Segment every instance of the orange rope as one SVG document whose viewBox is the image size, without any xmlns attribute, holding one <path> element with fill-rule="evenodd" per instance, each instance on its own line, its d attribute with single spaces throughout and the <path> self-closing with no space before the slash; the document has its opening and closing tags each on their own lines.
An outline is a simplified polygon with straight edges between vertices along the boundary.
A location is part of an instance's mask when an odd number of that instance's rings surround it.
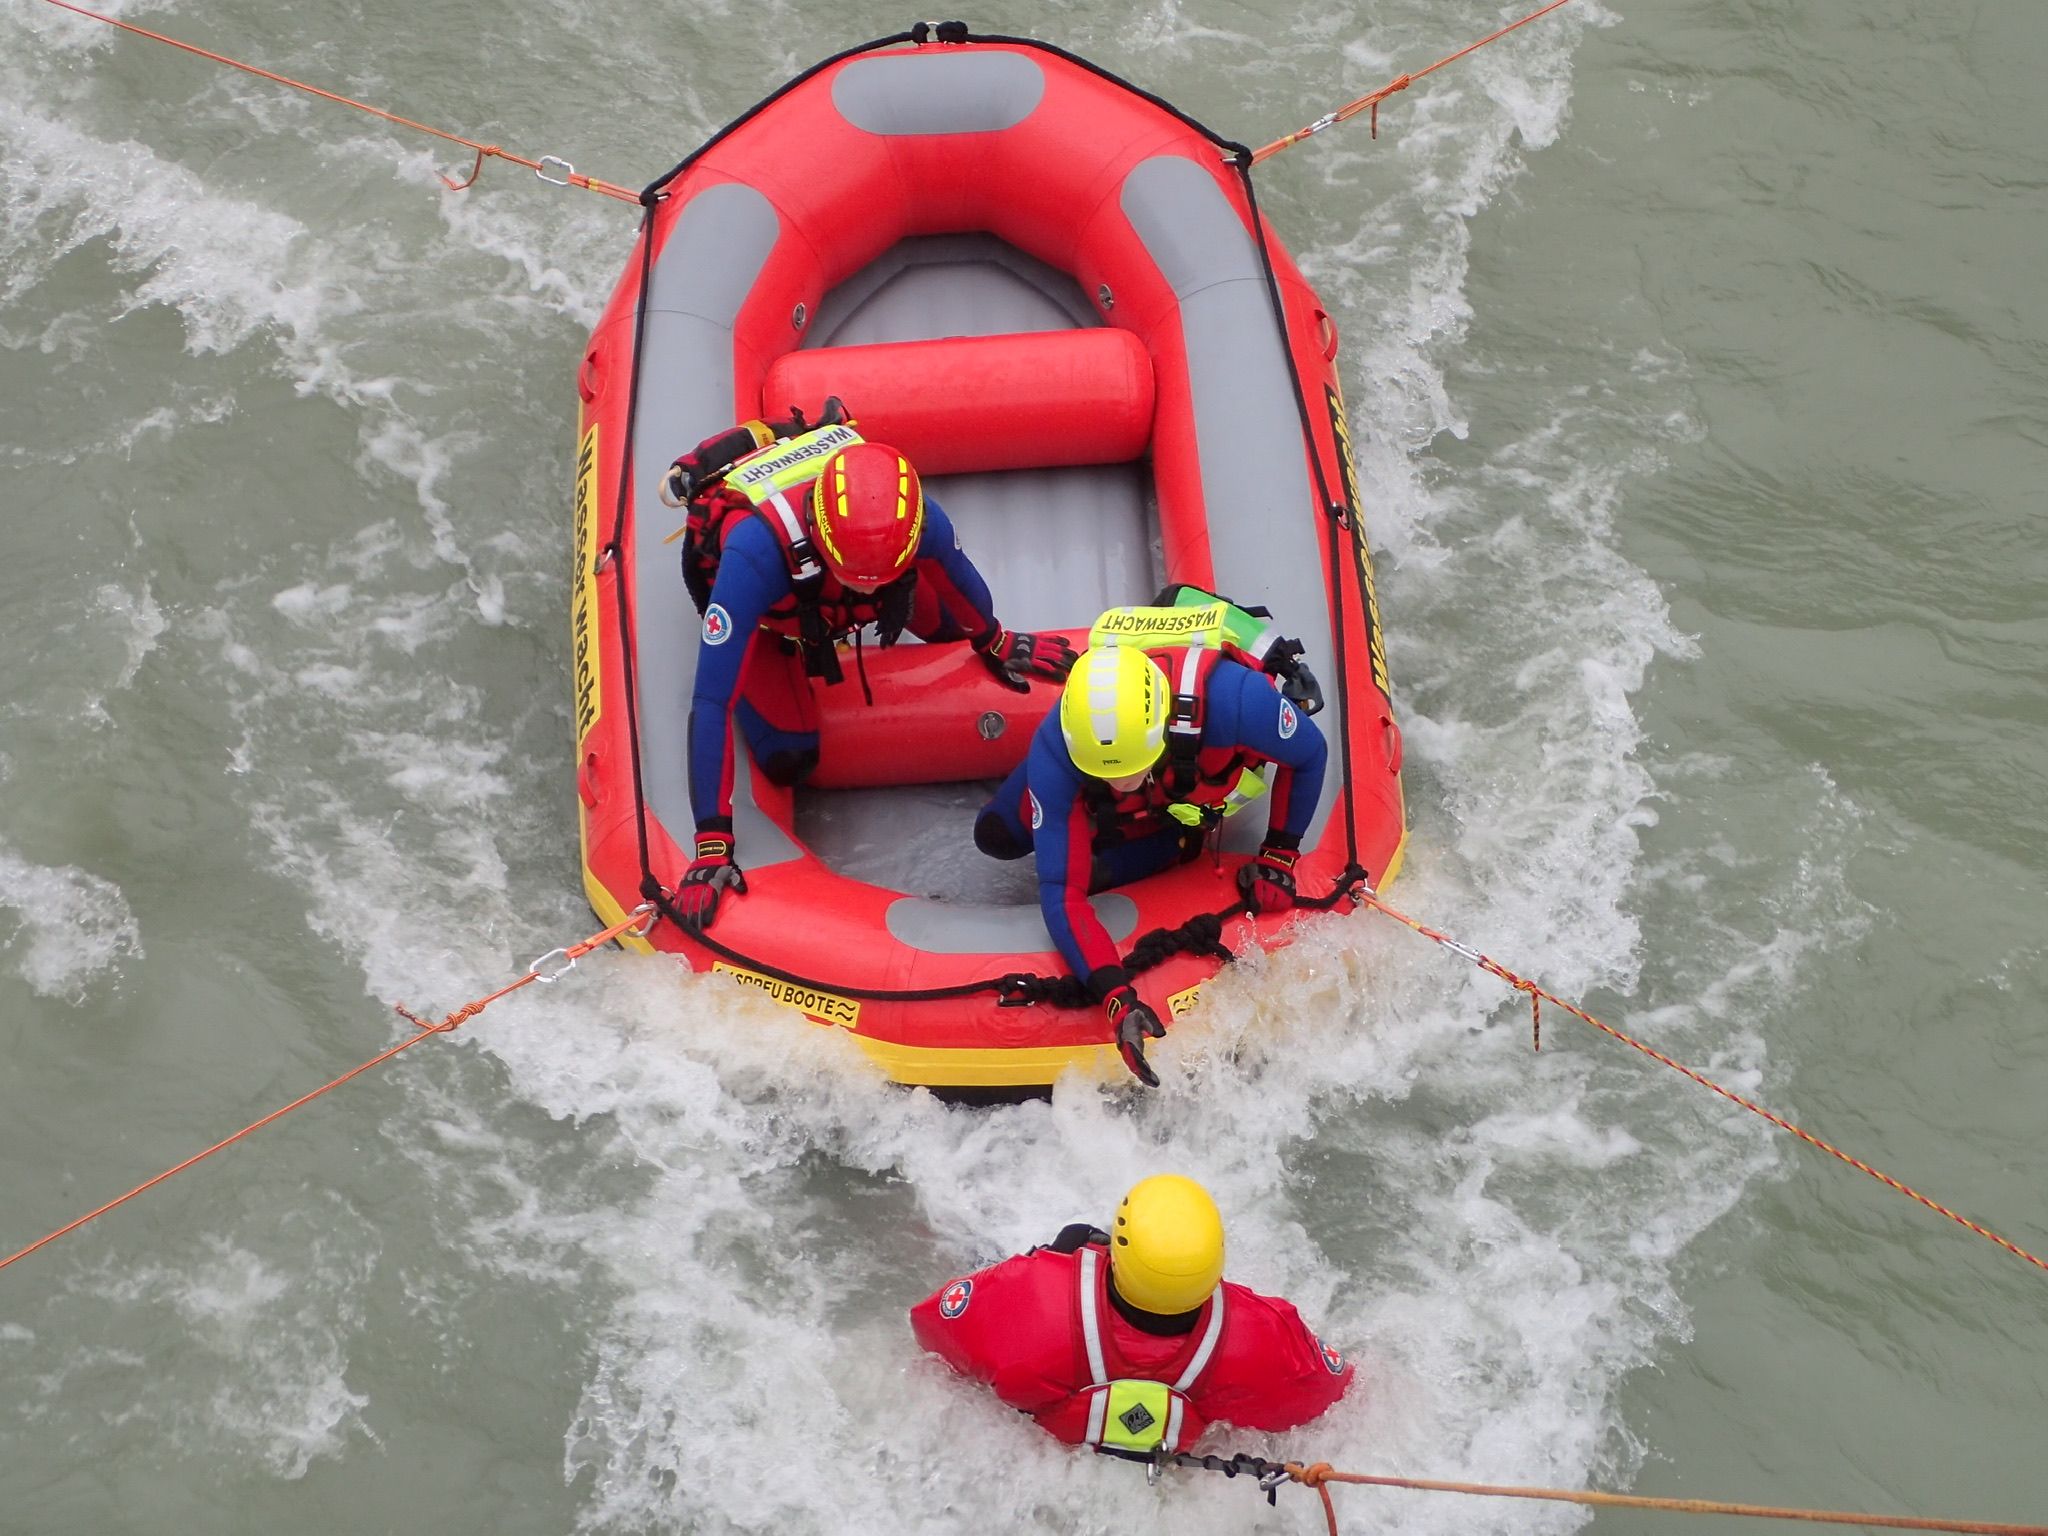
<svg viewBox="0 0 2048 1536">
<path fill-rule="evenodd" d="M 1365 889 L 1357 890 L 1356 899 L 1456 953 L 1530 997 L 1533 1010 L 1546 1000 L 1587 1024 L 1686 1077 L 1932 1211 L 1952 1221 L 2040 1269 L 2048 1272 L 2048 1261 L 1805 1130 L 1790 1121 L 1710 1079 L 1513 972 L 1487 956 L 1398 911 Z"/>
<path fill-rule="evenodd" d="M 577 173 L 568 163 L 552 156 L 538 161 L 435 128 L 355 100 L 193 45 L 64 0 L 45 0 L 59 8 L 242 71 L 369 114 L 385 120 L 474 150 L 477 155 L 469 176 L 459 184 L 444 175 L 440 179 L 452 190 L 464 190 L 475 182 L 485 157 L 498 157 L 533 170 L 542 179 L 586 189 L 636 204 L 640 196 L 630 189 Z M 547 166 L 560 167 L 561 175 L 549 176 Z"/>
<path fill-rule="evenodd" d="M 1965 1521 L 1751 1505 L 1704 1500 L 1670 1499 L 1599 1492 L 1414 1479 L 1337 1472 L 1324 1463 L 1307 1464 L 1287 1463 L 1286 1470 L 1294 1480 L 1320 1492 L 1331 1536 L 1338 1536 L 1335 1508 L 1326 1484 L 1333 1482 L 1499 1497 L 1565 1502 L 1583 1505 L 1762 1518 L 1893 1529 L 1968 1533 L 1972 1536 L 2048 1536 L 2048 1526 Z"/>
<path fill-rule="evenodd" d="M 551 951 L 538 958 L 523 976 L 483 998 L 469 1004 L 436 1023 L 427 1023 L 399 1005 L 395 1011 L 415 1025 L 418 1032 L 361 1064 L 167 1170 L 0 1261 L 1 1270 L 260 1129 L 314 1099 L 343 1084 L 431 1036 L 452 1031 L 485 1009 L 489 1004 L 533 982 L 552 982 L 568 971 L 584 955 L 628 931 L 645 932 L 652 921 L 653 907 L 645 904 L 623 920 L 573 946 Z M 545 971 L 542 966 L 559 958 L 559 964 Z"/>
<path fill-rule="evenodd" d="M 1304 139 L 1345 121 L 1369 108 L 1372 112 L 1371 136 L 1377 139 L 1377 108 L 1379 103 L 1428 75 L 1560 7 L 1569 0 L 1551 0 L 1548 4 L 1418 71 L 1400 76 L 1369 95 L 1359 98 L 1296 131 L 1253 152 L 1250 162 L 1255 165 Z"/>
</svg>

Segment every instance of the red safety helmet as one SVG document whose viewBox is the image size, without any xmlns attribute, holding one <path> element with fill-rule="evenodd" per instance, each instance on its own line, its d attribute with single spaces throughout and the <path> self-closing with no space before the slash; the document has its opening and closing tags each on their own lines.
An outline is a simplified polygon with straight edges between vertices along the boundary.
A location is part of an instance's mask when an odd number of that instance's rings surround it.
<svg viewBox="0 0 2048 1536">
<path fill-rule="evenodd" d="M 923 531 L 924 503 L 919 474 L 896 449 L 877 443 L 862 442 L 838 451 L 825 462 L 812 490 L 811 509 L 817 544 L 831 573 L 846 586 L 870 590 L 889 584 L 911 566 Z"/>
</svg>

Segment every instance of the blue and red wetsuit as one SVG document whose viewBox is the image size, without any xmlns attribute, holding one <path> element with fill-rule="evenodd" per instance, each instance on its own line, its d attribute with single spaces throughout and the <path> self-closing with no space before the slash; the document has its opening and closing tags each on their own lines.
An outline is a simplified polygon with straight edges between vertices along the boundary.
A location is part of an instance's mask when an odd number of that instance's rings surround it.
<svg viewBox="0 0 2048 1536">
<path fill-rule="evenodd" d="M 735 518 L 726 532 L 703 621 L 688 738 L 690 792 L 698 831 L 730 831 L 734 766 L 733 725 L 735 718 L 758 762 L 779 782 L 794 782 L 815 761 L 818 735 L 810 682 L 794 643 L 797 627 L 791 618 L 771 617 L 770 610 L 791 608 L 795 586 L 785 549 L 764 517 L 751 515 Z M 923 529 L 912 568 L 917 578 L 907 630 L 928 642 L 974 639 L 997 627 L 987 583 L 962 551 L 954 527 L 937 501 L 926 495 Z M 872 616 L 872 599 L 843 588 L 827 573 L 819 600 L 835 640 Z M 803 505 L 803 492 L 792 492 L 791 501 Z"/>
<path fill-rule="evenodd" d="M 1122 980 L 1120 953 L 1086 899 L 1090 893 L 1131 882 L 1199 852 L 1201 832 L 1169 817 L 1164 761 L 1139 789 L 1121 797 L 1073 765 L 1056 711 L 1036 731 L 1024 762 L 1006 779 L 977 822 L 976 839 L 984 852 L 1009 859 L 1035 851 L 1042 913 L 1053 940 L 1075 974 L 1101 993 Z M 1203 693 L 1198 773 L 1212 789 L 1226 788 L 1238 765 L 1277 764 L 1270 787 L 1268 844 L 1297 849 L 1319 803 L 1328 755 L 1326 740 L 1313 721 L 1279 692 L 1272 679 L 1233 660 L 1218 659 L 1210 670 Z"/>
</svg>

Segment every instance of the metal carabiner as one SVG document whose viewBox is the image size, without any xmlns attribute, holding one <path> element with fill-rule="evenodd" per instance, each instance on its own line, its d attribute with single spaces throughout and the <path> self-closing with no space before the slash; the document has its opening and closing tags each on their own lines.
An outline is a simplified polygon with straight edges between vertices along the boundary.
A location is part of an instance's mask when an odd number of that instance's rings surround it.
<svg viewBox="0 0 2048 1536">
<path fill-rule="evenodd" d="M 570 179 L 576 174 L 573 164 L 560 157 L 543 154 L 535 168 L 535 173 L 538 178 L 553 185 L 566 187 L 571 184 Z M 559 167 L 561 172 L 559 176 L 548 175 L 549 166 Z"/>
<path fill-rule="evenodd" d="M 557 947 L 536 958 L 529 967 L 529 973 L 536 980 L 543 983 L 552 983 L 575 968 L 577 962 L 564 947 Z M 560 963 L 548 969 L 543 968 L 559 957 Z"/>
<path fill-rule="evenodd" d="M 1291 1476 L 1285 1466 L 1271 1468 L 1260 1476 L 1257 1486 L 1266 1496 L 1270 1506 L 1277 1507 L 1277 1492 L 1280 1486 L 1289 1481 Z"/>
</svg>

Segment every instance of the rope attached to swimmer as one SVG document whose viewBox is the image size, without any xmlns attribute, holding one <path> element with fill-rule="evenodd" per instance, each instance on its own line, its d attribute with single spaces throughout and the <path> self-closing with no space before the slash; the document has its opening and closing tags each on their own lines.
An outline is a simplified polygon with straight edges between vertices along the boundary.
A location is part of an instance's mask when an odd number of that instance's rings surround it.
<svg viewBox="0 0 2048 1536">
<path fill-rule="evenodd" d="M 1571 1503 L 1585 1506 L 1781 1520 L 1886 1529 L 1964 1533 L 1968 1536 L 2048 1536 L 2048 1526 L 1848 1512 L 1691 1499 L 1675 1499 L 1601 1492 L 1398 1477 L 1336 1471 L 1326 1463 L 1275 1462 L 1244 1454 L 1227 1457 L 1179 1453 L 1139 1456 L 1109 1451 L 1145 1463 L 1153 1481 L 1164 1466 L 1219 1472 L 1228 1477 L 1251 1476 L 1271 1503 L 1277 1503 L 1277 1488 L 1290 1481 L 1315 1489 L 1322 1499 L 1330 1536 L 1338 1536 L 1335 1507 L 1328 1486 L 1332 1482 L 1487 1497 Z"/>
<path fill-rule="evenodd" d="M 644 936 L 656 915 L 651 905 L 642 905 L 624 919 L 576 944 L 551 950 L 536 959 L 522 976 L 484 997 L 463 1006 L 437 1022 L 427 1022 L 399 1004 L 394 1010 L 416 1027 L 417 1033 L 286 1105 L 0 1261 L 1 1270 L 273 1122 L 292 1111 L 432 1036 L 452 1032 L 497 1000 L 534 982 L 551 983 L 570 972 L 584 955 L 625 934 Z"/>
</svg>

